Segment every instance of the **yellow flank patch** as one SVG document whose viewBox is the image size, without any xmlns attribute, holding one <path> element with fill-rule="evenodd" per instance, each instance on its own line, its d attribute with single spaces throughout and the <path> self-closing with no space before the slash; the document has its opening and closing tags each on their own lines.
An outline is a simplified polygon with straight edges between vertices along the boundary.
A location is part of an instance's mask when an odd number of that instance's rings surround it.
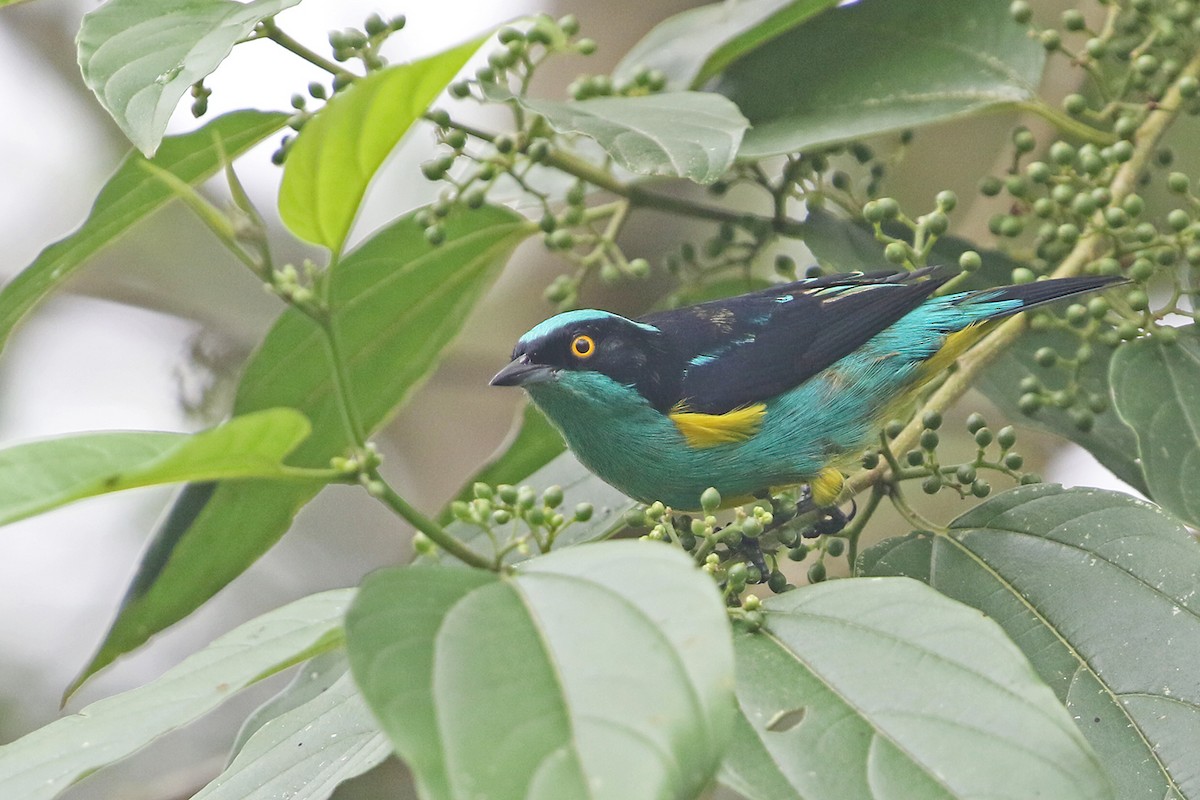
<svg viewBox="0 0 1200 800">
<path fill-rule="evenodd" d="M 809 481 L 809 486 L 813 502 L 819 509 L 836 505 L 845 483 L 845 478 L 839 470 L 832 468 L 826 468 Z"/>
<path fill-rule="evenodd" d="M 694 448 L 704 448 L 725 444 L 744 442 L 756 434 L 760 428 L 766 412 L 766 406 L 760 402 L 746 407 L 735 409 L 724 414 L 715 415 L 686 411 L 686 406 L 678 404 L 668 415 L 690 446 Z"/>
<path fill-rule="evenodd" d="M 967 350 L 972 346 L 995 326 L 995 321 L 984 321 L 986 322 L 973 324 L 948 336 L 942 347 L 930 358 L 921 365 L 918 385 L 935 377 L 952 364 Z"/>
</svg>

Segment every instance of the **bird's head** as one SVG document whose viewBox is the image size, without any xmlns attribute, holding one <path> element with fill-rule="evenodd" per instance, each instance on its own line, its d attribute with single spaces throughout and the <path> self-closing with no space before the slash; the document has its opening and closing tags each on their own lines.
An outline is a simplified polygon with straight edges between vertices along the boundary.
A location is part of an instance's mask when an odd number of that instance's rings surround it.
<svg viewBox="0 0 1200 800">
<path fill-rule="evenodd" d="M 577 310 L 556 315 L 534 327 L 519 339 L 512 353 L 512 361 L 492 378 L 491 385 L 533 387 L 543 384 L 570 382 L 573 376 L 583 373 L 604 375 L 619 384 L 635 388 L 648 398 L 660 382 L 655 363 L 662 335 L 657 327 L 608 312 L 593 310 Z"/>
</svg>

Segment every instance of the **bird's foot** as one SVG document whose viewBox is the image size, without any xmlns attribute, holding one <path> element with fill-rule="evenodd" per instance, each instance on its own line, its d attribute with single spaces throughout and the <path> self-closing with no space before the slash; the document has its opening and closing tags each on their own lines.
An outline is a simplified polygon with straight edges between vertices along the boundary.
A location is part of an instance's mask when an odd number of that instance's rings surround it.
<svg viewBox="0 0 1200 800">
<path fill-rule="evenodd" d="M 857 512 L 857 503 L 852 499 L 849 513 L 844 512 L 839 506 L 830 506 L 822 508 L 817 508 L 811 504 L 811 498 L 804 498 L 797 505 L 798 514 L 815 510 L 817 514 L 816 520 L 800 534 L 805 538 L 815 538 L 825 535 L 833 535 L 839 533 L 855 516 Z M 810 505 L 806 508 L 803 507 L 806 502 Z"/>
</svg>

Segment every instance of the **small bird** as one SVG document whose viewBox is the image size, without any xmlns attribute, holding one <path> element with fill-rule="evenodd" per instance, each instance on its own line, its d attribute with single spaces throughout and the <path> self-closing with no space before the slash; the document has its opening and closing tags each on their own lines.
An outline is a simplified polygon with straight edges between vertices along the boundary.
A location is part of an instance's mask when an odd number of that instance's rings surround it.
<svg viewBox="0 0 1200 800">
<path fill-rule="evenodd" d="M 807 483 L 816 507 L 836 505 L 845 469 L 877 438 L 879 428 L 988 329 L 985 323 L 1046 303 L 1103 288 L 1124 279 L 1109 277 L 1066 278 L 935 296 L 934 292 L 954 275 L 937 267 L 913 271 L 840 274 L 801 280 L 730 298 L 654 313 L 635 319 L 600 310 L 573 310 L 553 316 L 525 333 L 514 346 L 512 361 L 490 380 L 493 386 L 521 386 L 561 433 L 569 447 L 589 470 L 628 496 L 645 503 L 659 500 L 677 510 L 699 510 L 704 489 L 715 486 L 727 506 L 745 503 L 775 488 Z"/>
</svg>

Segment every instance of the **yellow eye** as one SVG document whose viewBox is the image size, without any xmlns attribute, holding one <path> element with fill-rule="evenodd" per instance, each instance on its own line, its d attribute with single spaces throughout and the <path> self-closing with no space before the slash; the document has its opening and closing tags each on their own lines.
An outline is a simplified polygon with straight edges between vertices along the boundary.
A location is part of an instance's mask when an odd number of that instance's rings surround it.
<svg viewBox="0 0 1200 800">
<path fill-rule="evenodd" d="M 578 335 L 573 340 L 570 347 L 572 354 L 579 359 L 587 359 L 594 355 L 595 351 L 595 344 L 593 339 L 587 335 Z"/>
</svg>

